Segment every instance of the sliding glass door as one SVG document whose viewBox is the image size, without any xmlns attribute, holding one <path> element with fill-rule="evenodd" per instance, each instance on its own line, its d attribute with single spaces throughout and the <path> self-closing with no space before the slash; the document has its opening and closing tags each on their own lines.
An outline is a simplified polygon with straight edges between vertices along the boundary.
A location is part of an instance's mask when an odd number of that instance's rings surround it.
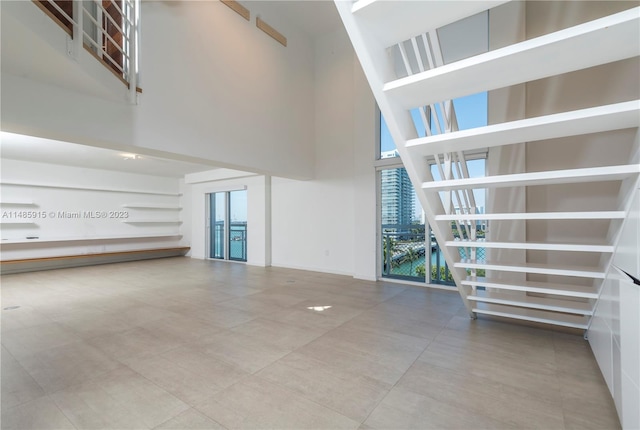
<svg viewBox="0 0 640 430">
<path fill-rule="evenodd" d="M 225 259 L 225 235 L 227 222 L 226 199 L 226 193 L 221 192 L 209 194 L 210 220 L 210 224 L 209 229 L 210 233 L 209 242 L 209 257 L 217 259 Z"/>
<path fill-rule="evenodd" d="M 246 190 L 225 192 L 208 193 L 208 226 L 209 258 L 242 261 L 247 261 L 247 194 Z"/>
<path fill-rule="evenodd" d="M 238 191 L 233 191 L 228 193 L 229 211 L 230 216 L 229 231 L 229 253 L 228 258 L 231 260 L 246 261 L 247 257 L 247 193 L 245 189 Z"/>
</svg>

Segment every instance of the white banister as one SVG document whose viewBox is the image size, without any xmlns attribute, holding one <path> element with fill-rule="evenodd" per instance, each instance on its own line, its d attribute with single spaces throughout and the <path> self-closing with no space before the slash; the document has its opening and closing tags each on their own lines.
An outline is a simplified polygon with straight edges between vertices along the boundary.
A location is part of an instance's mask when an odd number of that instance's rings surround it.
<svg viewBox="0 0 640 430">
<path fill-rule="evenodd" d="M 81 52 L 83 47 L 83 20 L 82 3 L 77 1 L 73 2 L 73 15 L 76 19 L 73 22 L 73 41 L 72 45 L 73 47 L 72 54 L 75 59 L 77 59 Z"/>
<path fill-rule="evenodd" d="M 66 12 L 53 0 L 46 0 L 45 8 L 49 15 L 58 17 L 57 21 L 62 17 L 62 25 L 71 30 L 71 37 L 67 39 L 67 51 L 69 56 L 78 61 L 85 48 L 89 50 L 110 69 L 128 85 L 127 98 L 131 103 L 137 103 L 137 89 L 139 81 L 137 63 L 138 52 L 137 45 L 139 38 L 139 16 L 140 0 L 110 0 L 106 7 L 101 0 L 72 0 L 70 15 Z"/>
<path fill-rule="evenodd" d="M 138 31 L 137 26 L 138 18 L 137 13 L 139 4 L 138 0 L 134 0 L 133 6 L 128 2 L 125 3 L 129 6 L 127 8 L 131 14 L 131 18 L 129 21 L 129 28 L 128 47 L 129 45 L 128 65 L 129 101 L 133 104 L 137 104 L 137 47 Z"/>
</svg>

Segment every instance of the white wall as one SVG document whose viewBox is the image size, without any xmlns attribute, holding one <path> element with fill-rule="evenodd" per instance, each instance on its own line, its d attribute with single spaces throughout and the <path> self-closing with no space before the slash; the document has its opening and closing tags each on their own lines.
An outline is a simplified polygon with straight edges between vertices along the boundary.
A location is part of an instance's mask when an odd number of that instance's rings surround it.
<svg viewBox="0 0 640 430">
<path fill-rule="evenodd" d="M 510 2 L 489 11 L 489 49 L 494 50 L 522 41 L 526 38 L 525 13 L 525 4 L 521 2 Z M 526 115 L 525 109 L 526 93 L 524 84 L 488 91 L 488 124 L 495 124 L 523 119 Z M 489 148 L 486 164 L 486 172 L 487 176 L 525 172 L 525 143 L 513 145 Z M 487 188 L 487 213 L 517 213 L 526 211 L 525 187 Z M 487 240 L 499 242 L 503 241 L 522 242 L 526 240 L 525 222 L 521 220 L 503 221 L 489 222 L 487 230 Z M 486 248 L 485 252 L 487 261 L 498 261 L 517 264 L 526 261 L 526 252 L 521 250 Z M 525 274 L 516 273 L 488 271 L 487 277 L 506 281 L 517 282 L 524 280 Z"/>
<path fill-rule="evenodd" d="M 58 74 L 47 81 L 32 74 L 2 73 L 2 129 L 70 141 L 143 153 L 147 150 L 214 159 L 231 168 L 278 175 L 272 182 L 273 202 L 269 207 L 269 177 L 264 177 L 250 202 L 259 202 L 257 211 L 250 210 L 250 224 L 264 224 L 264 235 L 249 237 L 249 264 L 267 265 L 270 261 L 269 233 L 273 235 L 273 264 L 348 274 L 361 278 L 376 279 L 375 170 L 375 103 L 344 29 L 320 38 L 316 43 L 291 24 L 272 14 L 263 2 L 242 2 L 252 11 L 252 21 L 257 13 L 289 38 L 286 49 L 219 2 L 181 2 L 143 2 L 143 28 L 139 106 L 131 106 L 100 97 L 81 88 L 70 92 L 71 82 L 57 83 Z M 204 193 L 228 185 L 213 177 L 203 181 L 187 178 L 182 188 L 183 245 L 191 245 L 193 257 L 204 258 Z M 15 20 L 42 23 L 41 11 L 26 2 Z M 47 31 L 57 30 L 54 25 L 34 34 L 48 44 Z M 37 51 L 30 59 L 33 69 L 42 69 Z M 239 179 L 228 184 L 246 184 L 251 195 L 255 184 Z M 64 46 L 51 47 L 64 59 Z M 11 8 L 3 8 L 3 17 L 12 16 Z M 260 232 L 251 227 L 250 235 Z"/>
<path fill-rule="evenodd" d="M 602 287 L 601 297 L 590 327 L 588 331 L 588 338 L 596 359 L 613 397 L 623 428 L 628 429 L 640 428 L 640 351 L 640 285 L 633 284 L 626 275 L 612 267 Z M 640 279 L 640 190 L 636 189 L 631 204 L 631 210 L 624 224 L 619 244 L 614 255 L 614 265 Z"/>
<path fill-rule="evenodd" d="M 345 31 L 341 29 L 316 39 L 315 138 L 315 180 L 299 181 L 274 177 L 272 183 L 272 225 L 273 265 L 350 275 L 364 279 L 376 279 L 376 206 L 374 161 L 375 157 L 375 102 Z"/>
<path fill-rule="evenodd" d="M 84 168 L 2 159 L 0 209 L 2 213 L 2 260 L 9 260 L 171 247 L 180 245 L 180 215 L 179 179 Z M 36 215 L 32 224 L 15 224 L 11 221 L 20 221 L 20 213 Z M 124 206 L 163 206 L 177 209 L 126 207 Z M 131 223 L 136 220 L 149 221 L 175 221 L 164 223 L 147 222 Z M 70 213 L 65 218 L 61 213 Z"/>
<path fill-rule="evenodd" d="M 640 95 L 640 63 L 637 57 L 629 59 L 534 81 L 526 84 L 526 117 L 533 117 L 638 99 Z M 616 131 L 526 143 L 526 171 L 533 172 L 545 170 L 583 168 L 625 164 L 629 162 L 635 135 L 635 130 L 620 130 Z M 620 183 L 611 181 L 600 183 L 590 183 L 529 187 L 526 196 L 527 212 L 561 211 L 616 210 Z M 635 5 L 631 2 L 602 1 L 584 2 L 533 2 L 526 3 L 526 27 L 527 39 L 628 9 Z M 567 221 L 535 221 L 527 221 L 527 240 L 531 242 L 564 241 L 595 243 L 607 241 L 610 231 L 619 228 L 619 223 L 607 220 Z M 547 252 L 527 250 L 527 261 L 531 263 L 589 267 L 606 266 L 610 255 L 602 256 L 596 253 Z M 527 278 L 532 281 L 590 283 L 591 280 L 530 274 Z"/>
<path fill-rule="evenodd" d="M 191 248 L 190 257 L 201 259 L 208 258 L 206 238 L 207 233 L 206 226 L 207 194 L 217 192 L 247 189 L 247 264 L 259 266 L 271 266 L 270 221 L 269 205 L 270 187 L 270 177 L 254 175 L 230 179 L 220 179 L 217 170 L 198 174 L 186 175 L 184 189 L 185 211 L 184 215 L 188 220 L 188 226 L 184 230 L 189 239 Z"/>
<path fill-rule="evenodd" d="M 2 130 L 99 146 L 126 149 L 130 152 L 158 151 L 218 161 L 221 165 L 289 177 L 308 178 L 313 176 L 314 103 L 313 46 L 309 36 L 271 12 L 262 2 L 244 2 L 252 12 L 252 20 L 257 13 L 288 37 L 288 47 L 282 46 L 220 2 L 214 1 L 142 2 L 142 39 L 140 53 L 141 93 L 138 106 L 99 97 L 81 87 L 73 89 L 66 72 L 73 60 L 65 55 L 66 45 L 59 36 L 61 29 L 51 26 L 32 34 L 47 43 L 26 44 L 20 49 L 30 53 L 22 65 L 10 65 L 11 57 L 3 55 L 2 92 Z M 29 30 L 41 24 L 43 12 L 30 2 L 2 2 L 2 22 L 22 21 Z M 5 32 L 3 24 L 3 50 L 15 49 L 24 39 Z M 56 51 L 59 55 L 51 57 L 45 50 Z M 57 60 L 46 64 L 48 57 Z"/>
</svg>

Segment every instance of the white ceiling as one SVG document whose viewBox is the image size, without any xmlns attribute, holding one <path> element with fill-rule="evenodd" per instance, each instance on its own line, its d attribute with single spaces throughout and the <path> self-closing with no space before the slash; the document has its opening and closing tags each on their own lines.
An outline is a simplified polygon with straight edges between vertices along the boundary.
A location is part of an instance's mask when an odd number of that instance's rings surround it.
<svg viewBox="0 0 640 430">
<path fill-rule="evenodd" d="M 0 154 L 1 158 L 88 168 L 118 171 L 169 177 L 181 177 L 185 174 L 216 169 L 212 165 L 195 163 L 123 152 L 107 149 L 10 133 L 0 132 Z"/>
<path fill-rule="evenodd" d="M 333 0 L 304 0 L 272 1 L 258 0 L 262 5 L 266 5 L 286 20 L 294 24 L 311 36 L 314 37 L 325 34 L 342 26 L 342 22 L 335 6 Z M 243 1 L 239 1 L 249 7 L 252 1 Z"/>
</svg>

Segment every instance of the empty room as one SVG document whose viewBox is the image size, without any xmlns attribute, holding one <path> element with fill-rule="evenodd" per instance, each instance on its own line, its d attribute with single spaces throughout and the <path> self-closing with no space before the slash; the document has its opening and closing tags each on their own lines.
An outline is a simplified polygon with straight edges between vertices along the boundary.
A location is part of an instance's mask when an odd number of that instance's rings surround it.
<svg viewBox="0 0 640 430">
<path fill-rule="evenodd" d="M 17 429 L 640 429 L 640 1 L 432 1 L 4 0 L 0 2 L 1 76 L 0 144 L 1 429 Z"/>
</svg>

